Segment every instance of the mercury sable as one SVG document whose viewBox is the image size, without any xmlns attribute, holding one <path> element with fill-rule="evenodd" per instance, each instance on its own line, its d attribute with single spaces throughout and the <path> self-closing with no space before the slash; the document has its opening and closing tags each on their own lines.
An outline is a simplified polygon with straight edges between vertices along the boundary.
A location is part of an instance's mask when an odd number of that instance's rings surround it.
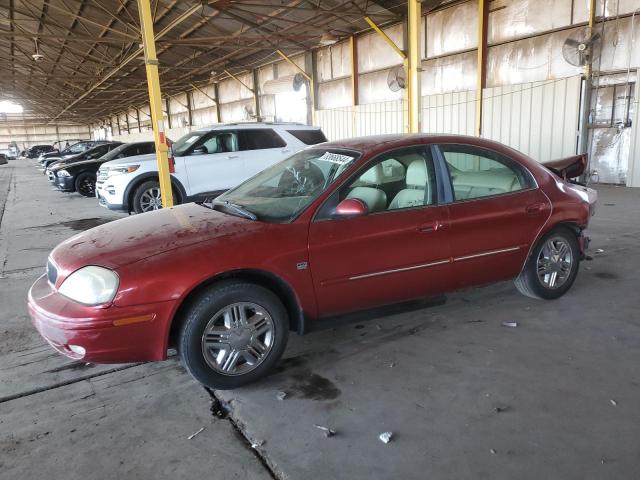
<svg viewBox="0 0 640 480">
<path fill-rule="evenodd" d="M 596 192 L 571 180 L 585 169 L 586 156 L 577 156 L 544 166 L 509 147 L 487 140 L 460 136 L 395 135 L 351 139 L 312 146 L 263 171 L 214 200 L 200 204 L 193 203 L 125 218 L 84 232 L 61 243 L 50 253 L 46 273 L 33 284 L 28 296 L 29 311 L 37 329 L 54 348 L 70 358 L 99 363 L 165 360 L 168 348 L 176 346 L 189 372 L 200 382 L 212 388 L 234 388 L 263 376 L 277 363 L 286 346 L 289 330 L 302 334 L 311 322 L 349 312 L 408 301 L 445 292 L 514 278 L 518 291 L 533 298 L 554 299 L 566 293 L 574 282 L 587 242 L 583 233 L 595 208 Z"/>
</svg>

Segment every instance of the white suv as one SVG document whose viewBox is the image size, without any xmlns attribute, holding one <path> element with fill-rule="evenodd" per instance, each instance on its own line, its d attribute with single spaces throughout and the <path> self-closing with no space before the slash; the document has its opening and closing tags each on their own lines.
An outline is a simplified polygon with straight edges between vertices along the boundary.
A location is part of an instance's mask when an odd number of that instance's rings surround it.
<svg viewBox="0 0 640 480">
<path fill-rule="evenodd" d="M 324 142 L 326 138 L 319 128 L 291 123 L 240 123 L 224 125 L 193 131 L 172 144 L 172 150 L 175 161 L 175 173 L 171 173 L 175 205 L 216 196 L 246 180 L 269 166 L 290 156 L 308 145 Z M 141 213 L 161 208 L 156 155 L 144 155 L 105 162 L 99 169 L 96 186 L 96 195 L 102 205 L 112 210 Z"/>
</svg>

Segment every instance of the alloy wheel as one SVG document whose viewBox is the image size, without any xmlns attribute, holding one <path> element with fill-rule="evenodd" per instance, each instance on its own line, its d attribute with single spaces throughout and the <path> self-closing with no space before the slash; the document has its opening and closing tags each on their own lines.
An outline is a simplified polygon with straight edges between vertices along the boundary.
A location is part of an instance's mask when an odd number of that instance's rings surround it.
<svg viewBox="0 0 640 480">
<path fill-rule="evenodd" d="M 91 197 L 95 196 L 95 183 L 89 178 L 83 179 L 78 187 L 78 192 L 84 196 Z"/>
<path fill-rule="evenodd" d="M 205 328 L 201 340 L 202 352 L 205 360 L 209 367 L 221 374 L 231 376 L 244 374 L 257 368 L 266 358 L 272 349 L 275 338 L 275 329 L 273 320 L 268 312 L 258 304 L 247 302 L 242 302 L 229 305 L 222 309 L 213 316 Z"/>
<path fill-rule="evenodd" d="M 570 277 L 573 265 L 573 256 L 571 247 L 565 239 L 559 236 L 549 238 L 545 243 L 539 253 L 537 261 L 537 274 L 540 281 L 546 288 L 553 289 L 560 288 Z"/>
<path fill-rule="evenodd" d="M 158 187 L 152 187 L 143 192 L 140 198 L 140 206 L 142 211 L 145 212 L 161 209 L 162 207 L 162 202 L 160 188 Z"/>
</svg>

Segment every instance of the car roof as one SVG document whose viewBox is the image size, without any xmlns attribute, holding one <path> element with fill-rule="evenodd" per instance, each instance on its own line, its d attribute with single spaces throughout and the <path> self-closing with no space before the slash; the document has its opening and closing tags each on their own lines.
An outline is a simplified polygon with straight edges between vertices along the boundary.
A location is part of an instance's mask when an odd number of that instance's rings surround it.
<svg viewBox="0 0 640 480">
<path fill-rule="evenodd" d="M 218 124 L 193 130 L 192 133 L 198 132 L 199 133 L 209 132 L 215 130 L 225 130 L 246 129 L 265 128 L 278 129 L 293 128 L 303 130 L 318 130 L 321 128 L 317 126 L 310 126 L 305 124 L 293 122 L 236 122 L 234 123 Z"/>
</svg>

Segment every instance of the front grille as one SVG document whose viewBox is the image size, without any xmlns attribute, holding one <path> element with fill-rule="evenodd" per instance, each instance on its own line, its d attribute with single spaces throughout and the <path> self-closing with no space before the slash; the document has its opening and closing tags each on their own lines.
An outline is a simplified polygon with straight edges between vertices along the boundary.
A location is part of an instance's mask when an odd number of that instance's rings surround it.
<svg viewBox="0 0 640 480">
<path fill-rule="evenodd" d="M 108 170 L 104 170 L 100 169 L 98 173 L 98 179 L 106 179 L 108 176 Z"/>
<path fill-rule="evenodd" d="M 55 286 L 58 274 L 57 269 L 51 260 L 48 260 L 46 269 L 47 277 L 47 278 L 49 282 L 52 286 Z"/>
</svg>

